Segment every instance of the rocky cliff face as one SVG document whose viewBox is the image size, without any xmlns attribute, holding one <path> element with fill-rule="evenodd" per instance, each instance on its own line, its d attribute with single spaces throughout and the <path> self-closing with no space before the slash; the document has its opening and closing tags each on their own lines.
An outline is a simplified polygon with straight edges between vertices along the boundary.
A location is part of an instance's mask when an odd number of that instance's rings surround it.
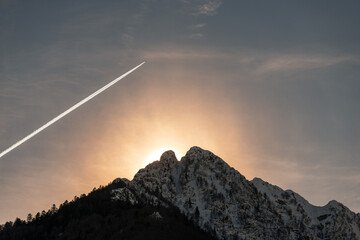
<svg viewBox="0 0 360 240">
<path fill-rule="evenodd" d="M 193 146 L 179 162 L 172 151 L 165 152 L 159 161 L 154 162 L 138 172 L 132 181 L 128 182 L 126 188 L 114 190 L 114 199 L 120 199 L 129 200 L 134 203 L 142 203 L 167 206 L 175 206 L 203 229 L 212 233 L 220 239 L 360 239 L 360 216 L 336 201 L 332 201 L 324 207 L 316 207 L 310 204 L 298 194 L 289 190 L 285 191 L 278 187 L 272 185 L 257 178 L 250 182 L 243 176 L 220 158 L 210 152 Z"/>
<path fill-rule="evenodd" d="M 326 205 L 322 207 L 314 206 L 298 194 L 290 190 L 285 191 L 278 187 L 270 184 L 258 178 L 256 178 L 251 181 L 261 193 L 265 195 L 271 202 L 273 207 L 281 216 L 286 226 L 293 231 L 293 230 L 298 229 L 304 233 L 312 239 L 360 239 L 360 215 L 352 212 L 342 204 L 336 201 L 331 201 Z"/>
</svg>

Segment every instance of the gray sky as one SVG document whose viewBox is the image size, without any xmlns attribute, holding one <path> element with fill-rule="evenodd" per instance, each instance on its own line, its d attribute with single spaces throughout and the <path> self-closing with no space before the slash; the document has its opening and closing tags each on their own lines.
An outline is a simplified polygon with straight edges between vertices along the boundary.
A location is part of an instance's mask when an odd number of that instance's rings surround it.
<svg viewBox="0 0 360 240">
<path fill-rule="evenodd" d="M 123 73 L 145 60 L 146 64 L 134 73 L 17 149 L 0 159 L 0 223 L 37 212 L 91 190 L 95 186 L 104 185 L 117 177 L 132 178 L 150 153 L 160 148 L 174 149 L 182 156 L 192 146 L 197 145 L 216 153 L 250 180 L 256 176 L 286 189 L 294 190 L 316 205 L 323 205 L 334 198 L 355 211 L 360 212 L 360 27 L 360 5 L 358 1 L 243 1 L 197 0 L 160 1 L 154 0 L 132 1 L 37 1 L 0 0 L 0 152 L 49 120 Z"/>
</svg>

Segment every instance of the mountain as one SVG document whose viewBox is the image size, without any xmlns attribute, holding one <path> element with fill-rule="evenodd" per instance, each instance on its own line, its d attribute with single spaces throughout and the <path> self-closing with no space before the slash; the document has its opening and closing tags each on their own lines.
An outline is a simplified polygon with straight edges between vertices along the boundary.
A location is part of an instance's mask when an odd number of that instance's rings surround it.
<svg viewBox="0 0 360 240">
<path fill-rule="evenodd" d="M 117 179 L 107 186 L 96 190 L 48 212 L 43 214 L 28 222 L 18 220 L 13 224 L 4 225 L 0 233 L 0 239 L 210 239 L 214 238 L 221 239 L 360 239 L 360 214 L 355 214 L 339 202 L 332 201 L 323 207 L 315 207 L 298 194 L 290 190 L 285 191 L 258 178 L 249 181 L 220 158 L 209 151 L 193 146 L 179 162 L 173 151 L 164 152 L 159 161 L 155 161 L 139 171 L 131 181 L 124 179 Z M 22 234 L 25 233 L 25 238 L 16 237 Z"/>
<path fill-rule="evenodd" d="M 192 147 L 179 162 L 172 151 L 165 152 L 159 161 L 154 162 L 138 172 L 132 181 L 128 183 L 127 188 L 136 190 L 143 199 L 147 199 L 152 204 L 157 204 L 165 206 L 170 205 L 175 206 L 190 219 L 204 230 L 215 233 L 219 239 L 360 239 L 360 215 L 352 212 L 342 204 L 333 200 L 323 207 L 317 207 L 312 205 L 298 194 L 289 190 L 285 191 L 258 178 L 249 181 L 237 171 L 221 159 L 209 151 L 204 150 L 198 147 Z"/>
<path fill-rule="evenodd" d="M 202 230 L 194 224 L 183 214 L 176 208 L 172 206 L 167 207 L 136 203 L 126 200 L 119 199 L 113 196 L 121 196 L 120 192 L 125 192 L 127 180 L 117 179 L 105 187 L 96 188 L 86 196 L 75 197 L 71 202 L 65 201 L 58 209 L 54 206 L 48 211 L 43 211 L 35 216 L 27 222 L 17 219 L 14 223 L 8 222 L 0 228 L 0 240 L 47 240 L 51 239 L 68 240 L 79 240 L 83 239 L 94 240 L 109 240 L 122 239 L 135 240 L 150 239 L 157 240 L 162 239 L 166 240 L 171 239 L 179 240 L 184 239 L 197 239 L 201 240 L 214 239 L 210 234 Z M 129 190 L 128 194 L 133 195 Z"/>
</svg>

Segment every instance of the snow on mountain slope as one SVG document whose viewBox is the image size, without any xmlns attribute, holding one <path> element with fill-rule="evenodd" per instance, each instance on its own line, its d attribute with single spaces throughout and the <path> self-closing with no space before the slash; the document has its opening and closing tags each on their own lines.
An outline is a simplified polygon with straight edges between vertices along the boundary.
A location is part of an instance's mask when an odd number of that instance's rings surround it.
<svg viewBox="0 0 360 240">
<path fill-rule="evenodd" d="M 319 224 L 318 217 L 322 215 L 330 214 L 330 210 L 326 207 L 319 207 L 311 205 L 308 201 L 296 193 L 290 190 L 285 191 L 278 187 L 262 180 L 262 179 L 258 178 L 254 178 L 251 182 L 255 185 L 260 192 L 267 195 L 272 202 L 277 206 L 281 208 L 281 206 L 286 206 L 288 207 L 283 207 L 284 211 L 283 218 L 288 218 L 288 210 L 291 210 L 292 214 L 298 219 L 303 218 L 303 213 L 306 213 L 307 217 L 311 224 Z"/>
<path fill-rule="evenodd" d="M 287 225 L 291 225 L 295 222 L 300 222 L 305 225 L 307 229 L 312 229 L 313 232 L 316 232 L 316 236 L 323 239 L 360 239 L 359 228 L 360 230 L 360 221 L 359 215 L 352 212 L 342 204 L 334 200 L 331 201 L 326 205 L 322 207 L 312 205 L 305 199 L 298 194 L 290 190 L 285 191 L 278 187 L 264 181 L 259 178 L 254 178 L 251 182 L 258 188 L 259 192 L 267 195 L 270 200 L 276 207 L 276 211 L 280 213 L 282 217 L 286 222 Z"/>
<path fill-rule="evenodd" d="M 298 194 L 289 190 L 285 191 L 278 187 L 265 182 L 260 179 L 255 179 L 251 182 L 221 159 L 212 153 L 197 147 L 192 147 L 179 162 L 172 151 L 165 152 L 161 157 L 160 161 L 153 162 L 137 173 L 132 181 L 127 184 L 133 195 L 124 190 L 114 191 L 115 197 L 131 196 L 133 202 L 144 202 L 152 204 L 171 205 L 178 207 L 183 213 L 204 229 L 215 234 L 220 239 L 360 239 L 360 217 L 341 204 L 334 201 L 323 207 L 313 206 Z"/>
</svg>

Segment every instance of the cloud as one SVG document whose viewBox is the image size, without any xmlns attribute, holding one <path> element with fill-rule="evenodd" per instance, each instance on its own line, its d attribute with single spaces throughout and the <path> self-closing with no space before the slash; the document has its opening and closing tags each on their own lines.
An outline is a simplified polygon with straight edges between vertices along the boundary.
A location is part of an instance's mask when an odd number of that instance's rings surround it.
<svg viewBox="0 0 360 240">
<path fill-rule="evenodd" d="M 217 14 L 217 12 L 218 8 L 222 5 L 222 1 L 220 0 L 191 0 L 193 1 L 187 0 L 179 0 L 185 7 L 187 15 L 188 14 L 197 16 L 201 15 L 208 16 L 213 16 Z"/>
<path fill-rule="evenodd" d="M 189 34 L 187 37 L 191 39 L 198 39 L 203 37 L 205 35 L 201 33 L 192 33 L 194 34 Z"/>
<path fill-rule="evenodd" d="M 309 69 L 309 70 L 314 69 L 326 68 L 340 64 L 360 64 L 360 59 L 358 56 L 350 55 L 335 56 L 333 55 L 321 53 L 276 53 L 272 52 L 268 53 L 254 52 L 241 52 L 235 51 L 231 53 L 223 54 L 223 58 L 224 57 L 243 66 L 250 70 L 255 74 L 278 73 L 276 72 L 295 71 Z"/>
<path fill-rule="evenodd" d="M 269 72 L 283 71 L 305 69 L 313 69 L 327 67 L 346 62 L 360 62 L 360 59 L 350 56 L 335 57 L 333 56 L 317 55 L 285 54 L 284 55 L 272 56 L 263 61 L 257 71 L 260 73 Z"/>
<path fill-rule="evenodd" d="M 207 58 L 210 56 L 208 55 L 203 53 L 199 53 L 190 51 L 175 51 L 177 50 L 169 52 L 170 51 L 152 51 L 143 53 L 145 59 L 158 60 L 179 60 L 196 59 L 200 59 Z"/>
<path fill-rule="evenodd" d="M 217 14 L 217 9 L 221 6 L 222 2 L 217 0 L 212 0 L 210 1 L 209 1 L 199 7 L 197 14 L 200 15 L 213 16 Z"/>
<path fill-rule="evenodd" d="M 204 27 L 207 25 L 204 23 L 198 23 L 200 24 L 195 24 L 190 26 L 190 29 L 199 29 Z"/>
<path fill-rule="evenodd" d="M 316 54 L 310 53 L 306 54 L 300 53 L 295 53 L 291 54 L 285 53 L 269 53 L 265 54 L 258 52 L 240 52 L 236 51 L 232 52 L 222 52 L 211 49 L 177 48 L 168 47 L 168 50 L 160 49 L 154 49 L 150 51 L 142 51 L 138 54 L 148 59 L 157 60 L 205 60 L 212 60 L 216 59 L 220 61 L 229 61 L 241 67 L 250 74 L 259 75 L 271 73 L 290 72 L 309 69 L 315 69 L 331 67 L 340 64 L 345 64 L 349 63 L 358 64 L 360 63 L 360 58 L 355 56 L 350 55 L 336 56 L 324 54 Z M 189 38 L 198 39 L 205 36 L 201 33 L 194 33 L 187 36 Z"/>
<path fill-rule="evenodd" d="M 203 28 L 207 25 L 204 23 L 200 23 L 198 24 L 194 24 L 190 26 L 189 25 L 189 29 L 193 31 L 193 32 L 187 35 L 186 37 L 192 39 L 199 39 L 205 36 L 204 35 L 204 34 L 200 32 L 202 28 Z"/>
<path fill-rule="evenodd" d="M 190 48 L 186 49 L 178 49 L 166 50 L 156 49 L 151 51 L 147 51 L 141 52 L 141 55 L 145 58 L 143 59 L 148 59 L 154 61 L 159 60 L 157 61 L 170 60 L 188 60 L 186 61 L 195 60 L 202 60 L 202 61 L 214 59 L 219 59 L 228 58 L 228 56 L 218 52 L 214 51 L 203 51 Z"/>
<path fill-rule="evenodd" d="M 121 35 L 121 40 L 125 42 L 132 42 L 134 39 L 134 37 L 129 34 L 125 33 Z"/>
</svg>

